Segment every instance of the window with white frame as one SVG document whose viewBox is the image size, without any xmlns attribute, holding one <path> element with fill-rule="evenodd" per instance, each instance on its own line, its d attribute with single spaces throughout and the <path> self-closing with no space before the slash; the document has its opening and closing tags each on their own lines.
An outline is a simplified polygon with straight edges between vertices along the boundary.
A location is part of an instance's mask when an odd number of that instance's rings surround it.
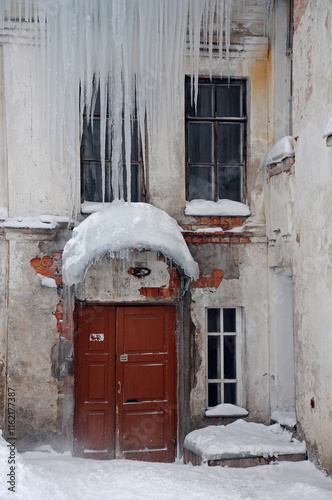
<svg viewBox="0 0 332 500">
<path fill-rule="evenodd" d="M 241 404 L 241 386 L 240 382 L 241 362 L 240 342 L 241 336 L 241 308 L 207 308 L 207 384 L 208 406 L 210 408 L 222 403 Z"/>
</svg>

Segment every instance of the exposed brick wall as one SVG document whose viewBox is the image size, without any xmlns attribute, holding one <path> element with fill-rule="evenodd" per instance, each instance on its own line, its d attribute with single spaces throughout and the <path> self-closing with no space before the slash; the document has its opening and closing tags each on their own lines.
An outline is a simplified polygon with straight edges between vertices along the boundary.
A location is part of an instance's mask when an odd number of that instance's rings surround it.
<svg viewBox="0 0 332 500">
<path fill-rule="evenodd" d="M 181 277 L 179 271 L 176 269 L 172 268 L 168 270 L 170 277 L 168 287 L 142 287 L 140 290 L 141 295 L 152 297 L 170 297 L 177 298 L 181 296 Z M 216 288 L 221 284 L 222 278 L 224 274 L 222 270 L 215 269 L 217 270 L 213 270 L 211 275 L 204 276 L 200 273 L 199 279 L 190 281 L 190 288 L 205 288 L 209 287 Z"/>
<path fill-rule="evenodd" d="M 214 227 L 220 227 L 223 232 L 232 230 L 234 228 L 239 227 L 244 225 L 247 219 L 247 216 L 226 216 L 228 217 L 220 216 L 197 216 L 193 217 L 196 221 L 189 224 L 185 224 L 181 226 L 184 231 L 195 231 L 199 229 Z"/>
<path fill-rule="evenodd" d="M 57 305 L 56 310 L 53 314 L 54 314 L 57 320 L 57 329 L 61 337 L 63 330 L 63 310 L 62 281 L 62 252 L 56 252 L 49 256 L 45 256 L 41 258 L 37 256 L 30 261 L 31 265 L 36 271 L 40 275 L 54 279 L 58 288 L 58 293 L 59 301 Z"/>
</svg>

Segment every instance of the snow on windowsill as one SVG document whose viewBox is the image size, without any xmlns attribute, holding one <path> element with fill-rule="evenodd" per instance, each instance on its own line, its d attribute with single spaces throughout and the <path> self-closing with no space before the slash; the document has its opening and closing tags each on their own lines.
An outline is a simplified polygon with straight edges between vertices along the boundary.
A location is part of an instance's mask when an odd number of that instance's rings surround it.
<svg viewBox="0 0 332 500">
<path fill-rule="evenodd" d="M 264 168 L 268 165 L 281 162 L 283 159 L 293 157 L 295 156 L 295 153 L 293 145 L 293 140 L 292 136 L 285 136 L 276 143 L 267 153 L 264 158 L 263 163 Z"/>
<path fill-rule="evenodd" d="M 206 409 L 205 415 L 208 417 L 244 417 L 248 415 L 248 411 L 245 409 L 241 407 L 232 404 L 228 404 L 224 403 L 226 404 L 220 404 L 214 407 L 207 410 Z"/>
<path fill-rule="evenodd" d="M 296 417 L 295 412 L 286 411 L 280 412 L 282 411 L 274 411 L 271 416 L 271 420 L 272 420 L 280 424 L 291 428 L 296 426 L 297 420 L 296 422 Z"/>
<path fill-rule="evenodd" d="M 204 461 L 249 456 L 275 456 L 294 453 L 298 454 L 306 452 L 306 443 L 293 438 L 292 432 L 285 429 L 278 423 L 267 427 L 263 424 L 238 420 L 228 425 L 212 426 L 193 431 L 186 436 L 184 443 L 185 449 L 192 452 L 201 457 Z"/>
<path fill-rule="evenodd" d="M 81 204 L 81 212 L 84 214 L 89 214 L 94 213 L 104 208 L 110 207 L 111 203 L 109 202 L 104 202 L 106 203 L 100 202 L 95 202 L 83 201 L 85 202 Z"/>
<path fill-rule="evenodd" d="M 73 236 L 67 243 L 63 252 L 63 280 L 65 284 L 70 285 L 82 282 L 86 271 L 92 261 L 101 258 L 106 252 L 119 252 L 130 249 L 149 249 L 160 252 L 166 257 L 171 259 L 182 268 L 187 276 L 197 279 L 199 272 L 198 265 L 193 259 L 183 237 L 180 226 L 165 212 L 147 203 L 129 203 L 121 201 L 116 201 L 88 217 L 78 226 L 73 231 Z"/>
<path fill-rule="evenodd" d="M 200 216 L 250 216 L 250 211 L 248 206 L 242 203 L 226 199 L 219 200 L 216 202 L 208 200 L 198 199 L 186 202 L 185 215 Z"/>
<path fill-rule="evenodd" d="M 18 217 L 8 218 L 2 223 L 2 227 L 9 228 L 19 228 L 24 229 L 28 228 L 37 229 L 53 229 L 60 223 L 69 223 L 69 218 L 65 216 L 59 216 L 41 215 L 34 217 Z"/>
</svg>

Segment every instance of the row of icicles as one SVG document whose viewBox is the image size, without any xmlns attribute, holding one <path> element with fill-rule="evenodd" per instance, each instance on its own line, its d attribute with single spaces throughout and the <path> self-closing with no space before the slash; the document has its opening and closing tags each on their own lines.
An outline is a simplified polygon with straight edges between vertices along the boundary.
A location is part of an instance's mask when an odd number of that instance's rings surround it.
<svg viewBox="0 0 332 500">
<path fill-rule="evenodd" d="M 124 190 L 119 169 L 122 164 L 122 124 L 124 124 L 124 139 L 128 187 L 131 179 L 130 157 L 131 145 L 131 125 L 134 111 L 137 115 L 144 165 L 147 144 L 152 144 L 154 135 L 162 121 L 167 123 L 168 137 L 170 142 L 172 125 L 178 104 L 179 88 L 183 89 L 185 69 L 185 57 L 189 56 L 192 82 L 198 81 L 200 46 L 204 44 L 208 53 L 211 77 L 212 58 L 219 57 L 221 75 L 224 57 L 227 63 L 229 55 L 231 22 L 233 11 L 244 8 L 244 0 L 2 0 L 0 7 L 0 27 L 9 28 L 13 26 L 23 34 L 29 33 L 38 49 L 36 69 L 42 85 L 44 108 L 48 113 L 50 145 L 52 165 L 62 165 L 70 171 L 72 187 L 71 209 L 73 215 L 77 213 L 78 197 L 77 193 L 83 114 L 85 109 L 89 121 L 93 116 L 97 86 L 100 90 L 100 144 L 102 179 L 104 187 L 105 178 L 106 109 L 109 109 L 110 130 L 112 149 L 112 188 L 114 199 L 122 198 Z M 197 86 L 192 85 L 193 101 L 197 100 Z M 130 189 L 126 190 L 130 201 Z"/>
</svg>

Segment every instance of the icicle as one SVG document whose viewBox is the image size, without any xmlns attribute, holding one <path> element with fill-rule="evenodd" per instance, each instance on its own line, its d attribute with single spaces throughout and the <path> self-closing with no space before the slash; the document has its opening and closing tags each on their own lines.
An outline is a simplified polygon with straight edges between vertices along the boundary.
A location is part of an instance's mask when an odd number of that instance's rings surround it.
<svg viewBox="0 0 332 500">
<path fill-rule="evenodd" d="M 36 35 L 40 38 L 41 82 L 44 89 L 45 112 L 49 114 L 49 132 L 52 163 L 70 171 L 71 183 L 71 215 L 77 216 L 79 200 L 78 177 L 80 158 L 80 141 L 82 133 L 84 111 L 93 130 L 95 120 L 93 119 L 98 88 L 100 92 L 100 148 L 103 198 L 105 191 L 105 154 L 107 143 L 111 149 L 113 198 L 123 199 L 125 191 L 130 201 L 132 121 L 136 112 L 139 133 L 141 140 L 144 169 L 146 166 L 146 147 L 152 143 L 161 123 L 167 124 L 170 159 L 173 121 L 177 115 L 177 101 L 180 89 L 183 85 L 185 55 L 188 42 L 191 78 L 193 86 L 193 102 L 197 105 L 200 48 L 202 42 L 208 46 L 210 71 L 212 77 L 213 42 L 216 35 L 219 46 L 220 74 L 222 66 L 223 50 L 225 50 L 227 66 L 229 61 L 231 15 L 234 9 L 239 6 L 239 0 L 136 0 L 57 0 L 55 7 L 44 0 L 3 0 L 0 4 L 0 23 L 2 27 L 13 11 L 20 24 L 23 16 L 25 22 L 35 23 Z M 125 155 L 127 186 L 123 187 L 123 150 Z M 267 11 L 271 11 L 273 0 L 267 0 Z M 110 116 L 106 120 L 107 108 Z M 223 47 L 223 34 L 226 42 Z"/>
</svg>

